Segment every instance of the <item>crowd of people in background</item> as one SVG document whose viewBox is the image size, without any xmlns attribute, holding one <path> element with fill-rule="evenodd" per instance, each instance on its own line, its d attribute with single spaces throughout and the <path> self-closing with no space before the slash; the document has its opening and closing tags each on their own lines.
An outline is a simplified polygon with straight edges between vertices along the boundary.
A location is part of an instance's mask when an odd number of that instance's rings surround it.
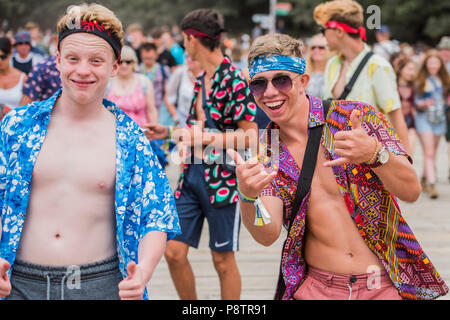
<svg viewBox="0 0 450 320">
<path fill-rule="evenodd" d="M 187 55 L 183 46 L 183 39 L 177 26 L 171 27 L 164 26 L 146 30 L 137 22 L 126 27 L 126 45 L 123 49 L 119 75 L 110 81 L 106 98 L 116 103 L 139 124 L 156 123 L 167 125 L 185 126 L 196 78 L 202 73 L 200 66 Z M 414 45 L 393 40 L 388 26 L 383 25 L 376 32 L 376 42 L 365 50 L 374 52 L 378 58 L 388 62 L 397 82 L 397 88 L 392 88 L 390 82 L 379 81 L 380 92 L 366 92 L 379 102 L 393 89 L 400 99 L 400 109 L 407 127 L 408 151 L 414 154 L 417 137 L 422 148 L 424 163 L 421 179 L 423 190 L 433 199 L 438 197 L 436 170 L 436 155 L 442 135 L 447 138 L 450 162 L 450 122 L 449 101 L 450 37 L 444 35 L 435 49 L 421 43 Z M 61 87 L 55 57 L 57 35 L 47 30 L 44 35 L 36 22 L 29 22 L 15 33 L 11 31 L 0 33 L 0 112 L 4 114 L 11 109 L 33 101 L 47 99 Z M 310 76 L 307 94 L 323 98 L 338 98 L 334 93 L 326 90 L 339 82 L 333 62 L 340 63 L 339 58 L 349 54 L 327 38 L 323 29 L 321 33 L 300 39 L 303 44 L 302 51 L 307 60 L 307 72 Z M 250 34 L 227 35 L 221 45 L 221 49 L 243 72 L 248 80 L 247 66 L 247 56 L 250 45 L 254 38 L 266 33 L 258 23 Z M 379 111 L 392 116 L 390 120 L 402 136 L 402 130 L 397 127 L 394 112 L 380 102 Z M 269 119 L 259 110 L 256 116 L 260 129 L 267 125 Z M 353 92 L 348 99 L 364 100 L 363 95 Z M 354 71 L 350 64 L 349 71 Z M 363 91 L 364 86 L 357 86 Z"/>
<path fill-rule="evenodd" d="M 77 246 L 52 250 L 52 255 L 39 261 L 38 241 L 19 242 L 26 211 L 49 220 L 68 205 L 62 225 L 83 221 L 90 228 L 67 228 L 67 235 L 96 234 L 97 224 L 108 230 L 97 238 L 117 241 L 104 245 L 89 241 L 96 250 L 110 254 L 110 259 L 100 260 L 96 251 L 88 257 L 118 272 L 103 285 L 110 289 L 66 294 L 71 298 L 103 296 L 137 299 L 148 298 L 146 286 L 163 254 L 180 299 L 197 299 L 194 274 L 188 256 L 190 247 L 198 248 L 205 218 L 208 223 L 212 262 L 219 277 L 222 299 L 241 299 L 241 277 L 234 254 L 238 250 L 241 219 L 256 241 L 267 246 L 278 239 L 283 225 L 287 230 L 275 299 L 316 299 L 337 297 L 352 298 L 352 284 L 361 289 L 359 299 L 424 299 L 437 298 L 449 291 L 401 216 L 397 200 L 415 202 L 422 191 L 432 199 L 439 198 L 437 158 L 441 140 L 446 137 L 450 165 L 450 36 L 443 36 L 435 48 L 392 40 L 388 25 L 376 30 L 376 43 L 368 44 L 361 5 L 354 1 L 327 1 L 315 7 L 313 17 L 321 32 L 301 39 L 288 37 L 283 19 L 278 21 L 275 34 L 267 34 L 258 24 L 250 34 L 228 35 L 222 14 L 214 9 L 197 9 L 187 14 L 177 27 L 160 26 L 147 30 L 137 22 L 125 27 L 109 9 L 97 4 L 85 4 L 70 8 L 57 24 L 58 34 L 42 33 L 37 23 L 30 22 L 18 30 L 0 34 L 0 115 L 3 119 L 0 173 L 8 173 L 2 180 L 8 214 L 0 226 L 7 236 L 0 242 L 9 262 L 0 257 L 0 297 L 18 298 L 30 294 L 50 298 L 52 284 L 49 274 L 38 268 L 59 265 L 61 249 L 70 265 L 82 261 L 81 257 L 71 260 Z M 33 239 L 42 240 L 46 231 L 57 244 L 62 236 L 57 224 L 39 233 L 38 223 L 23 232 Z M 15 282 L 22 263 L 43 278 L 35 291 L 31 281 Z M 163 171 L 174 173 L 175 166 L 167 167 L 170 152 L 179 152 L 182 162 L 177 173 L 178 185 L 172 186 Z M 390 272 L 379 274 L 384 282 L 382 291 L 372 291 L 368 280 L 373 266 Z M 307 281 L 339 280 L 322 292 L 302 285 Z M 415 156 L 417 139 L 421 146 L 423 165 L 418 175 L 411 165 Z M 273 151 L 271 130 L 278 130 L 279 158 L 264 156 Z M 65 274 L 61 279 L 61 300 L 64 296 Z M 67 199 L 56 201 L 60 188 Z M 14 261 L 19 268 L 9 279 Z M 24 133 L 34 132 L 26 144 Z M 259 140 L 257 129 L 267 129 Z M 90 200 L 97 215 L 90 215 Z M 116 226 L 108 211 L 115 211 Z M 330 181 L 337 182 L 337 189 L 330 188 Z M 303 156 L 305 166 L 295 162 Z M 69 22 L 82 21 L 75 27 Z"/>
</svg>

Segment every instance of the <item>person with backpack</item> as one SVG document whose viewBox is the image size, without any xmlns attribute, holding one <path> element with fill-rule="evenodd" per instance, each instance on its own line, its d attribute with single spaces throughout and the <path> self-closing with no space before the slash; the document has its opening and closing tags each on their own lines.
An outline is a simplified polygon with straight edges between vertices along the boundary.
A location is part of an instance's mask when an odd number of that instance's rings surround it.
<svg viewBox="0 0 450 320">
<path fill-rule="evenodd" d="M 250 80 L 249 87 L 257 103 L 272 120 L 261 142 L 264 147 L 259 153 L 259 161 L 245 160 L 233 150 L 227 150 L 236 162 L 237 187 L 243 223 L 257 242 L 266 246 L 272 245 L 279 238 L 283 225 L 287 230 L 287 237 L 282 250 L 279 277 L 275 298 L 286 300 L 328 299 L 367 300 L 433 299 L 448 293 L 448 288 L 417 241 L 402 215 L 396 199 L 412 202 L 419 197 L 421 189 L 412 162 L 393 127 L 375 108 L 363 102 L 339 100 L 324 100 L 305 94 L 310 76 L 305 71 L 305 61 L 302 57 L 300 42 L 286 35 L 272 34 L 255 39 L 249 52 Z M 280 139 L 273 139 L 275 131 Z"/>
<path fill-rule="evenodd" d="M 372 52 L 366 42 L 366 31 L 364 27 L 363 9 L 355 0 L 333 0 L 318 5 L 314 10 L 314 18 L 321 27 L 322 32 L 326 39 L 330 50 L 339 53 L 328 61 L 325 71 L 325 82 L 323 98 L 353 101 L 360 101 L 371 105 L 386 116 L 398 133 L 403 144 L 408 148 L 408 130 L 402 113 L 400 100 L 397 88 L 395 73 L 389 62 L 382 57 Z"/>
</svg>

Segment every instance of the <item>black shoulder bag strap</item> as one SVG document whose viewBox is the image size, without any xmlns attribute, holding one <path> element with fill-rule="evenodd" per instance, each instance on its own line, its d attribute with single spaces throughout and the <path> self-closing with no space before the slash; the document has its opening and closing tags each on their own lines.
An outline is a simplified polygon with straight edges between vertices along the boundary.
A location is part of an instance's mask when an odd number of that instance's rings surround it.
<svg viewBox="0 0 450 320">
<path fill-rule="evenodd" d="M 202 105 L 206 119 L 206 122 L 209 128 L 214 129 L 220 131 L 216 126 L 211 116 L 208 107 L 207 109 L 206 96 L 205 84 L 204 79 L 205 75 L 203 75 L 201 79 L 202 89 Z M 235 164 L 233 160 L 227 156 L 227 154 L 223 149 L 222 152 L 222 164 L 225 169 L 230 172 L 235 172 L 236 168 Z"/>
<path fill-rule="evenodd" d="M 352 89 L 363 68 L 366 64 L 367 62 L 374 53 L 370 50 L 363 58 L 356 70 L 352 76 L 352 77 L 348 83 L 345 87 L 343 92 L 338 99 L 339 100 L 345 100 Z"/>
<path fill-rule="evenodd" d="M 323 125 L 309 129 L 311 130 L 307 142 L 300 174 L 297 183 L 297 187 L 291 214 L 289 218 L 288 234 L 287 239 L 288 237 L 293 223 L 297 215 L 303 200 L 310 191 L 313 175 L 315 170 L 318 152 L 323 129 Z M 277 290 L 275 297 L 275 300 L 281 300 L 286 289 L 283 277 L 282 266 L 280 265 L 279 277 L 278 281 Z M 324 116 L 326 120 L 330 105 L 330 100 L 323 100 Z M 286 244 L 287 238 L 283 245 L 282 256 Z"/>
</svg>

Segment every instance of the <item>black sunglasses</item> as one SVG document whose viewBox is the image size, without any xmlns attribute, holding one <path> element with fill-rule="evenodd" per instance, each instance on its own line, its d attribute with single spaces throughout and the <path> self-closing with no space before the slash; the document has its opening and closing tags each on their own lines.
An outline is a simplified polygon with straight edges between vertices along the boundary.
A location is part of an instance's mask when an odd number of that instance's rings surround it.
<svg viewBox="0 0 450 320">
<path fill-rule="evenodd" d="M 125 64 L 129 65 L 133 63 L 135 62 L 132 60 L 122 60 L 121 59 L 120 64 L 127 63 Z"/>
<path fill-rule="evenodd" d="M 263 95 L 267 88 L 268 82 L 271 81 L 272 85 L 279 91 L 285 93 L 292 89 L 293 84 L 292 80 L 301 75 L 302 74 L 298 74 L 298 75 L 292 78 L 287 75 L 280 75 L 276 76 L 270 80 L 264 79 L 264 78 L 252 80 L 249 84 L 249 88 L 252 94 L 256 97 Z"/>
<path fill-rule="evenodd" d="M 328 29 L 332 29 L 332 28 L 320 26 L 319 29 L 323 36 L 324 34 L 325 36 L 325 31 Z"/>
<path fill-rule="evenodd" d="M 324 50 L 327 48 L 324 46 L 313 46 L 312 45 L 311 50 L 320 49 L 320 50 Z"/>
<path fill-rule="evenodd" d="M 8 58 L 8 54 L 2 54 L 1 56 L 0 54 L 0 59 L 3 60 L 7 59 Z"/>
</svg>

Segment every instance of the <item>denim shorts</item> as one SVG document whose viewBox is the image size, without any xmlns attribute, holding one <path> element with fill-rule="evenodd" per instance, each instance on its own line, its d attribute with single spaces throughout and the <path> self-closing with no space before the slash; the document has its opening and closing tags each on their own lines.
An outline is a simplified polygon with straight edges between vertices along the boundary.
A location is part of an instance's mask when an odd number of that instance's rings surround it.
<svg viewBox="0 0 450 320">
<path fill-rule="evenodd" d="M 39 265 L 21 261 L 16 259 L 12 268 L 11 283 L 12 287 L 11 294 L 4 300 L 115 300 L 120 300 L 118 285 L 123 279 L 118 267 L 119 261 L 116 255 L 108 259 L 93 263 L 76 266 L 53 266 Z"/>
<path fill-rule="evenodd" d="M 215 208 L 210 202 L 207 186 L 205 180 L 205 168 L 203 164 L 194 164 L 195 162 L 189 166 L 189 168 L 184 178 L 183 185 L 179 199 L 176 199 L 176 205 L 182 234 L 172 239 L 188 244 L 196 249 L 198 246 L 205 217 L 209 227 L 209 246 L 211 250 L 219 252 L 238 251 L 238 242 L 240 227 L 240 216 L 239 205 L 236 203 L 219 208 Z"/>
<path fill-rule="evenodd" d="M 446 134 L 447 129 L 446 126 L 446 122 L 445 120 L 440 123 L 435 124 L 428 121 L 426 112 L 416 112 L 415 115 L 415 124 L 417 133 L 420 134 L 427 132 L 431 132 L 436 136 L 440 136 Z"/>
</svg>

